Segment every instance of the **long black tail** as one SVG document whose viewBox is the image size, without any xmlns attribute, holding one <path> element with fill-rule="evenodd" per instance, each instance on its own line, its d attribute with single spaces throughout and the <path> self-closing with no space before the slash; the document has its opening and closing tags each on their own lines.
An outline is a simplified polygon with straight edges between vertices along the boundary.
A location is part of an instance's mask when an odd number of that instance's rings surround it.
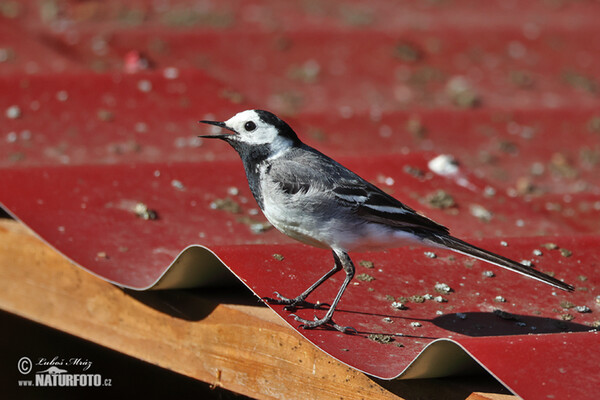
<svg viewBox="0 0 600 400">
<path fill-rule="evenodd" d="M 507 258 L 477 247 L 466 242 L 449 235 L 437 235 L 433 234 L 424 238 L 425 243 L 429 242 L 431 245 L 444 247 L 459 253 L 465 254 L 501 267 L 508 269 L 548 284 L 566 291 L 573 291 L 574 287 L 557 279 L 539 271 L 514 261 Z"/>
</svg>

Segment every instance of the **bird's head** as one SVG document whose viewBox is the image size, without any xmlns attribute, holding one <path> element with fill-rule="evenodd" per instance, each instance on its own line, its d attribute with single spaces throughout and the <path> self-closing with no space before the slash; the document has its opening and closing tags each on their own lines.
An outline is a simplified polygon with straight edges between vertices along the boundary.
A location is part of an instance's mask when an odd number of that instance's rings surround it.
<svg viewBox="0 0 600 400">
<path fill-rule="evenodd" d="M 216 126 L 226 129 L 233 133 L 222 133 L 198 136 L 202 138 L 218 138 L 226 141 L 235 148 L 261 146 L 270 148 L 271 152 L 275 153 L 300 144 L 300 141 L 294 131 L 290 128 L 288 124 L 270 112 L 262 110 L 246 110 L 235 115 L 226 121 L 222 122 L 218 121 L 199 121 L 199 122 Z"/>
</svg>

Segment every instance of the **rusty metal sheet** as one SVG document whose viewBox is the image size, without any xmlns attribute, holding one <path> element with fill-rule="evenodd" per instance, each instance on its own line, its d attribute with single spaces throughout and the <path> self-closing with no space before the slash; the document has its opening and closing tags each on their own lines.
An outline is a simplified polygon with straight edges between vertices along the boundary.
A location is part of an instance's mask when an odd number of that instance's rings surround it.
<svg viewBox="0 0 600 400">
<path fill-rule="evenodd" d="M 357 328 L 358 335 L 346 335 L 326 330 L 298 330 L 314 344 L 354 368 L 385 379 L 443 376 L 464 371 L 472 358 L 522 398 L 593 398 L 597 384 L 598 335 L 599 290 L 600 184 L 596 176 L 600 158 L 600 99 L 598 94 L 600 35 L 595 16 L 600 10 L 594 2 L 555 4 L 493 2 L 453 1 L 398 5 L 389 2 L 265 3 L 206 2 L 203 7 L 181 0 L 164 9 L 152 1 L 63 2 L 54 9 L 45 3 L 23 1 L 0 16 L 0 92 L 0 161 L 2 206 L 75 263 L 104 279 L 136 290 L 210 284 L 227 276 L 223 263 L 260 298 L 275 291 L 295 296 L 332 265 L 331 253 L 302 246 L 271 229 L 252 200 L 237 154 L 223 143 L 205 142 L 195 137 L 208 129 L 197 124 L 198 119 L 224 119 L 245 108 L 267 108 L 283 116 L 305 140 L 421 212 L 447 226 L 457 236 L 517 260 L 529 260 L 537 267 L 577 286 L 572 295 L 459 255 L 436 250 L 432 259 L 418 247 L 352 255 L 364 280 L 355 279 L 341 300 L 335 321 Z M 450 154 L 459 161 L 459 173 L 445 178 L 430 171 L 427 163 L 439 154 Z M 309 299 L 330 302 L 342 280 L 336 275 Z M 298 326 L 280 306 L 271 307 L 296 330 Z M 325 311 L 302 308 L 297 315 L 307 318 Z M 448 283 L 451 293 L 435 293 L 435 283 Z M 393 309 L 392 301 L 403 302 L 406 309 Z"/>
</svg>

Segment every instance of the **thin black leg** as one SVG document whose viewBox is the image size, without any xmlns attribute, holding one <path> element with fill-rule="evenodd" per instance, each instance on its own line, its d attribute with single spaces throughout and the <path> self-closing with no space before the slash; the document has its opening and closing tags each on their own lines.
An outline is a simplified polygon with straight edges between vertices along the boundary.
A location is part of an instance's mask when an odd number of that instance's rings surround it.
<svg viewBox="0 0 600 400">
<path fill-rule="evenodd" d="M 355 267 L 347 253 L 340 250 L 333 249 L 333 253 L 336 267 L 334 269 L 337 273 L 337 270 L 342 269 L 346 272 L 346 276 L 331 306 L 324 317 L 319 320 L 316 316 L 313 321 L 309 321 L 292 314 L 296 321 L 301 322 L 304 329 L 311 329 L 327 324 L 329 324 L 339 331 L 344 332 L 351 330 L 357 331 L 353 328 L 339 325 L 333 322 L 332 317 L 335 310 L 343 294 L 354 275 L 355 271 Z M 318 282 L 319 284 L 323 282 Z"/>
<path fill-rule="evenodd" d="M 267 297 L 262 299 L 272 304 L 283 304 L 287 306 L 286 309 L 292 309 L 304 303 L 307 296 L 328 279 L 343 268 L 341 264 L 337 260 L 336 256 L 334 251 L 334 258 L 336 261 L 334 267 L 324 275 L 320 278 L 301 294 L 295 298 L 287 298 L 281 295 L 277 292 L 273 292 L 277 298 L 275 299 Z"/>
</svg>

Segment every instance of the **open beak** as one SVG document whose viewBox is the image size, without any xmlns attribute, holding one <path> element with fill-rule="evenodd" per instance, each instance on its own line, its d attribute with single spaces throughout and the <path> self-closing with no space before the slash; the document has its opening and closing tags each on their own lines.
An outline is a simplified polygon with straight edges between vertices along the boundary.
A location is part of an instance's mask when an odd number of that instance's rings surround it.
<svg viewBox="0 0 600 400">
<path fill-rule="evenodd" d="M 198 122 L 202 123 L 217 126 L 221 128 L 227 129 L 235 133 L 236 132 L 232 129 L 226 126 L 225 122 L 215 121 L 205 121 L 203 120 Z M 226 134 L 221 134 L 201 135 L 197 137 L 206 138 L 218 138 L 223 139 L 228 137 L 232 135 L 233 134 L 224 133 Z"/>
</svg>

